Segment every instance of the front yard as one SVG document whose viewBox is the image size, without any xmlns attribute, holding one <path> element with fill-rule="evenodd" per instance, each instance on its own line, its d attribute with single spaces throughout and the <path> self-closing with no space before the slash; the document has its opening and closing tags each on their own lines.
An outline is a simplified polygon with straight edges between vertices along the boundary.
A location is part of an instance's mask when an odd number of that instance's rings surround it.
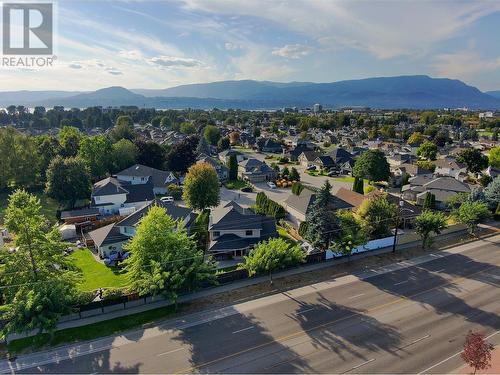
<svg viewBox="0 0 500 375">
<path fill-rule="evenodd" d="M 224 183 L 224 185 L 227 189 L 232 190 L 238 190 L 243 188 L 249 186 L 247 182 L 242 180 L 232 180 Z"/>
<path fill-rule="evenodd" d="M 96 260 L 89 249 L 84 248 L 75 250 L 69 257 L 76 267 L 80 269 L 82 273 L 82 279 L 78 286 L 81 291 L 92 291 L 101 288 L 119 288 L 127 286 L 129 282 L 128 278 L 124 270 L 119 268 L 109 267 Z"/>
</svg>

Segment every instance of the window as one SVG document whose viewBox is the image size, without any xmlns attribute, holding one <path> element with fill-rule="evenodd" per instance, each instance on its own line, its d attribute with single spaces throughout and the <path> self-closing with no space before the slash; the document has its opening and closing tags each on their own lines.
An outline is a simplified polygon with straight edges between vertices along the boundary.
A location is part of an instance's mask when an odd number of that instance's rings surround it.
<svg viewBox="0 0 500 375">
<path fill-rule="evenodd" d="M 246 230 L 246 236 L 252 236 L 253 235 L 253 231 L 251 230 Z"/>
<path fill-rule="evenodd" d="M 220 232 L 218 231 L 214 231 L 213 233 L 213 237 L 219 237 L 220 236 Z"/>
</svg>

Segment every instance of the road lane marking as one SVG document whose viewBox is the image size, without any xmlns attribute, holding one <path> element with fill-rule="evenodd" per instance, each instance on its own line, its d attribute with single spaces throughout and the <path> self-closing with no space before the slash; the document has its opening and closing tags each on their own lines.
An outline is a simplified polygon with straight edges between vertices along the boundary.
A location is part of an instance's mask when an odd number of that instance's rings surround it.
<svg viewBox="0 0 500 375">
<path fill-rule="evenodd" d="M 262 344 L 247 348 L 235 353 L 228 354 L 210 361 L 176 371 L 172 372 L 175 374 L 193 373 L 197 369 L 208 366 L 215 363 L 247 353 L 254 350 L 266 347 L 270 345 L 288 340 L 297 337 L 299 337 L 312 331 L 320 329 L 351 318 L 357 316 L 357 314 L 352 314 L 315 326 L 308 329 L 302 330 L 276 338 Z M 465 280 L 470 277 L 493 269 L 497 266 L 491 266 L 469 274 L 452 279 L 442 284 L 416 293 L 408 296 L 401 296 L 392 301 L 375 306 L 364 312 L 367 314 L 389 306 L 408 301 L 417 303 L 419 303 L 411 299 L 431 291 L 439 289 L 445 286 L 454 284 L 461 281 Z"/>
<path fill-rule="evenodd" d="M 232 332 L 234 334 L 249 330 L 255 328 L 255 326 L 251 326 L 246 328 L 245 328 Z"/>
<path fill-rule="evenodd" d="M 353 370 L 354 370 L 371 362 L 375 361 L 375 358 L 371 358 L 373 359 L 370 359 L 366 361 L 351 368 L 350 370 L 346 371 L 347 372 Z"/>
<path fill-rule="evenodd" d="M 366 294 L 362 293 L 360 294 L 348 297 L 348 299 L 352 299 L 363 296 L 364 295 Z"/>
<path fill-rule="evenodd" d="M 315 308 L 313 307 L 311 308 L 310 308 L 297 312 L 296 316 L 297 315 L 304 314 L 304 313 L 309 312 L 313 310 L 315 310 Z"/>
<path fill-rule="evenodd" d="M 440 273 L 444 271 L 446 268 L 442 268 L 442 269 L 436 271 L 432 271 L 435 272 Z"/>
<path fill-rule="evenodd" d="M 177 349 L 176 349 L 165 352 L 157 354 L 158 357 L 170 354 L 181 351 L 187 349 L 185 348 L 179 348 Z"/>
<path fill-rule="evenodd" d="M 394 286 L 396 286 L 404 284 L 410 281 L 408 280 L 404 280 L 406 281 L 402 281 L 394 284 Z"/>
<path fill-rule="evenodd" d="M 429 334 L 414 340 L 411 342 L 403 346 L 398 348 L 400 350 L 404 349 L 412 345 L 428 338 L 432 336 Z"/>
<path fill-rule="evenodd" d="M 420 372 L 417 374 L 419 375 L 423 374 L 436 367 L 442 364 L 459 355 L 462 353 L 462 350 L 458 352 L 439 362 Z M 500 333 L 500 330 L 491 334 L 484 339 L 488 339 Z"/>
</svg>

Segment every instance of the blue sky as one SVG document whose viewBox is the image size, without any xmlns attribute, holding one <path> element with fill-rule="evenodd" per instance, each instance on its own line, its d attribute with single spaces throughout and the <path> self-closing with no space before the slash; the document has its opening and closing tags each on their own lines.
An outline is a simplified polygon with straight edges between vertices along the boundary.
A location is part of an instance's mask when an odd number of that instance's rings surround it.
<svg viewBox="0 0 500 375">
<path fill-rule="evenodd" d="M 307 0 L 301 1 L 249 0 L 107 1 L 81 1 L 67 0 L 56 3 L 56 62 L 54 67 L 35 70 L 25 69 L 3 69 L 0 73 L 1 90 L 37 89 L 90 90 L 115 85 L 131 88 L 165 88 L 181 84 L 233 79 L 328 82 L 377 76 L 419 74 L 460 79 L 483 90 L 500 89 L 500 1 L 437 1 Z"/>
</svg>

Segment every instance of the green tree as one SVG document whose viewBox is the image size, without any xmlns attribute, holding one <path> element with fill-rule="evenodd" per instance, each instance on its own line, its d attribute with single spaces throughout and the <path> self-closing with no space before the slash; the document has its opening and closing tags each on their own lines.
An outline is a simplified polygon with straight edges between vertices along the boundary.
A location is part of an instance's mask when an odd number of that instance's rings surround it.
<svg viewBox="0 0 500 375">
<path fill-rule="evenodd" d="M 137 159 L 138 153 L 138 149 L 135 144 L 130 141 L 126 139 L 123 139 L 112 145 L 111 157 L 112 169 L 114 173 L 118 172 L 131 166 L 135 164 Z"/>
<path fill-rule="evenodd" d="M 81 132 L 77 128 L 69 126 L 63 126 L 59 134 L 59 141 L 61 148 L 61 155 L 65 157 L 73 157 L 77 155 L 80 143 L 80 141 L 83 136 Z"/>
<path fill-rule="evenodd" d="M 407 141 L 408 145 L 413 146 L 418 146 L 424 142 L 425 140 L 425 138 L 422 133 L 418 132 L 415 132 L 411 134 Z"/>
<path fill-rule="evenodd" d="M 172 126 L 172 122 L 170 118 L 166 116 L 164 116 L 161 118 L 160 125 L 162 128 L 171 128 Z"/>
<path fill-rule="evenodd" d="M 418 160 L 415 164 L 420 168 L 428 170 L 433 173 L 435 171 L 436 167 L 436 165 L 430 161 L 426 160 Z"/>
<path fill-rule="evenodd" d="M 379 150 L 368 150 L 361 154 L 357 159 L 354 166 L 353 171 L 353 176 L 361 178 L 365 178 L 371 181 L 387 181 L 390 175 L 390 167 L 385 156 L 383 152 Z"/>
<path fill-rule="evenodd" d="M 490 182 L 484 190 L 484 199 L 488 205 L 491 210 L 494 210 L 497 205 L 500 201 L 500 176 L 497 176 Z"/>
<path fill-rule="evenodd" d="M 192 208 L 200 211 L 210 207 L 216 207 L 220 202 L 219 189 L 219 182 L 217 174 L 213 166 L 207 163 L 198 163 L 189 168 L 184 183 L 183 198 L 188 206 Z"/>
<path fill-rule="evenodd" d="M 112 145 L 109 139 L 104 134 L 91 137 L 83 137 L 80 142 L 79 150 L 77 156 L 86 162 L 88 166 L 93 180 L 96 180 L 102 177 L 104 177 L 111 167 L 111 159 Z"/>
<path fill-rule="evenodd" d="M 432 242 L 431 235 L 433 232 L 435 236 L 436 235 L 440 234 L 442 229 L 446 227 L 447 220 L 445 215 L 440 212 L 435 212 L 424 210 L 415 220 L 415 231 L 419 234 L 422 239 L 422 248 L 424 249 L 429 246 L 430 246 Z"/>
<path fill-rule="evenodd" d="M 58 139 L 52 136 L 43 135 L 41 136 L 35 137 L 35 141 L 37 148 L 37 153 L 40 157 L 40 168 L 41 180 L 45 183 L 46 172 L 50 163 L 61 151 L 61 147 Z"/>
<path fill-rule="evenodd" d="M 170 151 L 166 156 L 165 164 L 168 169 L 172 171 L 177 172 L 185 173 L 191 165 L 193 165 L 196 161 L 196 148 L 199 142 L 199 138 L 195 136 L 192 136 L 187 138 L 182 141 L 175 144 Z"/>
<path fill-rule="evenodd" d="M 457 221 L 467 226 L 469 234 L 474 235 L 477 228 L 478 224 L 487 219 L 491 217 L 491 213 L 486 203 L 479 201 L 464 201 L 460 206 L 453 214 Z"/>
<path fill-rule="evenodd" d="M 219 152 L 226 150 L 230 148 L 230 141 L 228 137 L 221 137 L 217 143 L 217 148 Z"/>
<path fill-rule="evenodd" d="M 234 181 L 238 179 L 238 166 L 237 159 L 236 155 L 230 155 L 228 162 L 229 175 L 229 179 L 230 181 Z"/>
<path fill-rule="evenodd" d="M 435 195 L 429 192 L 427 192 L 425 196 L 425 199 L 423 205 L 423 209 L 434 209 L 435 207 Z"/>
<path fill-rule="evenodd" d="M 361 204 L 356 213 L 362 221 L 367 234 L 370 239 L 382 238 L 391 235 L 390 229 L 394 226 L 394 222 L 397 212 L 397 206 L 394 204 L 389 202 L 385 194 L 371 199 L 367 199 Z"/>
<path fill-rule="evenodd" d="M 437 152 L 438 150 L 437 146 L 433 142 L 427 141 L 426 141 L 419 146 L 416 152 L 419 157 L 429 160 L 435 160 L 437 156 Z"/>
<path fill-rule="evenodd" d="M 331 193 L 331 185 L 327 180 L 317 194 L 306 215 L 306 220 L 308 224 L 306 239 L 314 246 L 325 250 L 329 248 L 331 243 L 338 235 L 338 221 L 334 213 L 333 206 L 333 197 Z"/>
<path fill-rule="evenodd" d="M 176 304 L 180 293 L 191 291 L 199 287 L 200 283 L 209 280 L 213 280 L 213 265 L 209 262 L 205 262 L 203 252 L 197 250 L 195 239 L 188 235 L 182 223 L 174 220 L 169 216 L 164 208 L 155 205 L 141 220 L 133 238 L 123 247 L 132 254 L 125 262 L 126 269 L 131 283 L 131 288 L 140 295 L 157 294 L 162 294 L 166 296 Z"/>
<path fill-rule="evenodd" d="M 209 145 L 205 137 L 200 137 L 199 142 L 197 146 L 196 152 L 198 155 L 202 155 L 202 154 L 206 155 L 210 155 L 211 154 Z"/>
<path fill-rule="evenodd" d="M 355 177 L 352 190 L 360 194 L 364 194 L 364 182 L 363 178 Z"/>
<path fill-rule="evenodd" d="M 134 126 L 134 122 L 130 116 L 119 116 L 116 121 L 115 126 L 110 130 L 109 135 L 110 139 L 115 143 L 122 139 L 127 139 L 131 141 L 135 138 Z"/>
<path fill-rule="evenodd" d="M 337 210 L 336 215 L 339 225 L 339 233 L 338 238 L 335 242 L 334 247 L 335 250 L 340 252 L 344 255 L 350 257 L 355 248 L 367 242 L 367 236 L 362 223 L 351 211 L 345 210 Z"/>
<path fill-rule="evenodd" d="M 183 122 L 180 126 L 180 132 L 187 135 L 191 135 L 196 133 L 196 127 L 193 123 L 187 122 Z"/>
<path fill-rule="evenodd" d="M 87 164 L 82 159 L 76 158 L 63 158 L 59 156 L 52 160 L 47 171 L 46 193 L 63 205 L 67 205 L 72 208 L 78 199 L 89 199 L 91 191 L 91 184 L 90 173 Z"/>
<path fill-rule="evenodd" d="M 76 293 L 77 274 L 73 271 L 70 261 L 62 255 L 67 245 L 61 241 L 57 228 L 48 226 L 46 218 L 41 214 L 41 205 L 39 199 L 23 190 L 17 190 L 10 196 L 5 218 L 5 226 L 16 235 L 16 251 L 1 253 L 3 266 L 0 272 L 0 282 L 3 287 L 3 295 L 7 309 L 3 317 L 6 322 L 0 332 L 0 336 L 4 338 L 11 333 L 20 333 L 36 330 L 52 334 L 61 315 L 70 312 L 72 302 Z"/>
<path fill-rule="evenodd" d="M 466 165 L 467 170 L 471 173 L 479 173 L 488 166 L 488 158 L 484 155 L 477 149 L 472 148 L 468 148 L 459 152 L 457 156 L 457 161 Z"/>
<path fill-rule="evenodd" d="M 292 189 L 291 189 L 293 194 L 299 196 L 300 196 L 301 192 L 303 191 L 304 187 L 300 182 L 294 182 L 292 185 Z"/>
<path fill-rule="evenodd" d="M 296 168 L 294 167 L 292 167 L 290 171 L 290 173 L 289 177 L 291 181 L 300 181 L 300 175 Z"/>
<path fill-rule="evenodd" d="M 250 276 L 258 274 L 269 274 L 271 282 L 272 284 L 272 272 L 299 264 L 305 261 L 305 254 L 298 245 L 291 245 L 286 241 L 280 238 L 273 238 L 266 241 L 259 243 L 254 249 L 250 251 L 249 255 L 244 257 L 244 262 L 239 266 L 243 269 L 246 269 Z"/>
<path fill-rule="evenodd" d="M 203 132 L 203 136 L 211 145 L 216 146 L 218 142 L 221 137 L 221 133 L 219 128 L 216 126 L 211 125 L 207 125 L 204 129 Z"/>
</svg>

